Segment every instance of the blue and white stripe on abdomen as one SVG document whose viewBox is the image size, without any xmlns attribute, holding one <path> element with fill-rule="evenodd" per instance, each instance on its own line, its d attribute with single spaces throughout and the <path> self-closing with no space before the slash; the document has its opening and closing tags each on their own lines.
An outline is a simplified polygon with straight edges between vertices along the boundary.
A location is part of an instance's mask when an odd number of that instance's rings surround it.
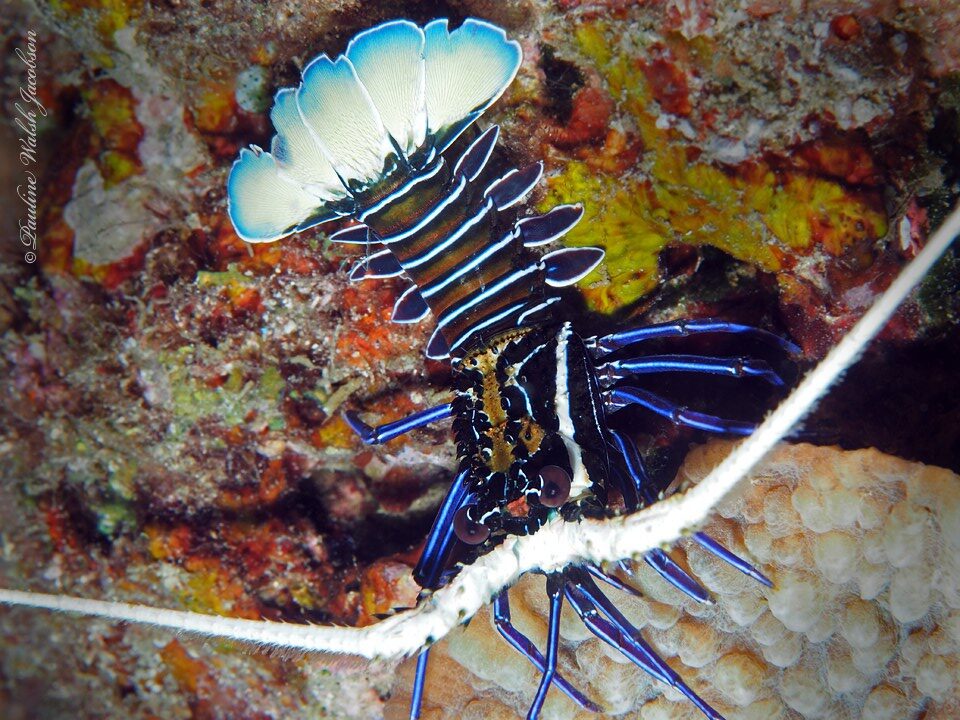
<svg viewBox="0 0 960 720">
<path fill-rule="evenodd" d="M 228 180 L 229 214 L 239 235 L 250 242 L 270 241 L 346 214 L 365 224 L 338 234 L 337 240 L 373 245 L 370 256 L 356 265 L 350 279 L 406 276 L 413 284 L 398 300 L 393 311 L 396 322 L 417 322 L 432 311 L 438 323 L 427 352 L 432 358 L 466 350 L 478 337 L 533 320 L 551 304 L 544 285 L 559 287 L 577 280 L 599 262 L 600 250 L 564 249 L 539 258 L 525 249 L 551 241 L 566 232 L 583 215 L 579 206 L 563 206 L 542 217 L 521 220 L 501 215 L 527 195 L 543 173 L 541 162 L 491 178 L 485 169 L 498 136 L 496 126 L 479 135 L 459 156 L 450 157 L 450 146 L 503 91 L 516 74 L 521 58 L 520 47 L 498 27 L 472 18 L 450 33 L 446 19 L 433 21 L 421 29 L 409 21 L 388 22 L 358 35 L 335 61 L 322 54 L 307 64 L 300 87 L 278 91 L 271 116 L 277 132 L 269 154 L 257 148 L 242 151 Z"/>
<path fill-rule="evenodd" d="M 228 212 L 239 236 L 250 242 L 271 242 L 313 224 L 345 215 L 341 202 L 378 185 L 387 166 L 403 165 L 412 158 L 430 158 L 443 151 L 504 91 L 515 75 L 521 61 L 520 45 L 507 39 L 504 31 L 482 20 L 469 19 L 451 33 L 445 20 L 435 20 L 422 29 L 404 19 L 385 23 L 356 36 L 345 53 L 334 60 L 322 54 L 307 64 L 299 88 L 279 91 L 272 114 L 277 133 L 270 147 L 276 155 L 256 149 L 242 152 L 232 168 L 228 186 Z"/>
</svg>

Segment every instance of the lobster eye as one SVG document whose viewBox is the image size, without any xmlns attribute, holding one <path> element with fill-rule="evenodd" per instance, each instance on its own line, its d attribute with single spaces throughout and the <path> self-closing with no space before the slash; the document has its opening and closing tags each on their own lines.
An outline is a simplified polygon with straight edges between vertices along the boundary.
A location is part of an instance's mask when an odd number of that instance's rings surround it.
<svg viewBox="0 0 960 720">
<path fill-rule="evenodd" d="M 568 473 L 561 467 L 554 465 L 549 465 L 542 468 L 539 473 L 539 477 L 541 484 L 539 499 L 542 505 L 549 508 L 560 508 L 569 498 L 571 486 L 571 479 Z"/>
<path fill-rule="evenodd" d="M 478 545 L 484 542 L 490 535 L 490 528 L 474 520 L 470 517 L 477 507 L 474 505 L 468 505 L 459 509 L 455 514 L 453 520 L 453 525 L 454 531 L 459 540 L 468 545 Z"/>
</svg>

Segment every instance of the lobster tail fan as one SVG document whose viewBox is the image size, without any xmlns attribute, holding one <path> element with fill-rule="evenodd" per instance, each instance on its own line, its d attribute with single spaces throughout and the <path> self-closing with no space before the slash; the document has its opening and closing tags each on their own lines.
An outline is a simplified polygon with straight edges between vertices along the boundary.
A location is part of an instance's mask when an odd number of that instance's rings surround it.
<svg viewBox="0 0 960 720">
<path fill-rule="evenodd" d="M 270 116 L 277 131 L 268 154 L 257 148 L 243 151 L 233 167 L 228 184 L 230 217 L 240 237 L 251 242 L 269 242 L 356 210 L 352 197 L 362 193 L 402 166 L 420 168 L 420 160 L 449 146 L 504 90 L 516 74 L 521 58 L 520 45 L 507 39 L 503 30 L 483 21 L 471 19 L 450 33 L 445 19 L 429 23 L 424 30 L 405 20 L 388 22 L 358 35 L 350 43 L 345 54 L 333 60 L 322 54 L 306 66 L 300 87 L 278 91 Z M 464 171 L 473 176 L 482 168 L 492 143 L 479 148 Z M 495 132 L 486 139 L 495 142 Z"/>
<path fill-rule="evenodd" d="M 341 213 L 331 207 L 324 207 L 317 197 L 308 192 L 299 184 L 280 175 L 272 155 L 257 148 L 241 150 L 239 158 L 234 162 L 228 181 L 228 213 L 239 237 L 248 242 L 271 242 L 316 224 L 338 217 Z"/>
<path fill-rule="evenodd" d="M 296 93 L 296 104 L 307 128 L 340 177 L 351 191 L 358 193 L 378 181 L 385 173 L 386 161 L 395 151 L 377 109 L 349 59 L 341 55 L 333 62 L 325 55 L 320 55 L 309 63 L 303 73 L 303 80 Z"/>
<path fill-rule="evenodd" d="M 276 95 L 271 113 L 271 119 L 277 132 L 271 143 L 271 152 L 276 162 L 280 175 L 299 184 L 309 193 L 314 195 L 322 202 L 332 201 L 344 198 L 348 194 L 329 159 L 323 152 L 305 124 L 298 109 L 295 88 L 281 89 Z"/>
<path fill-rule="evenodd" d="M 436 151 L 442 152 L 501 95 L 516 75 L 522 56 L 518 42 L 508 40 L 504 30 L 484 21 L 469 18 L 453 32 L 449 32 L 446 18 L 430 22 L 425 28 L 425 84 L 428 133 L 432 136 Z"/>
<path fill-rule="evenodd" d="M 386 23 L 359 34 L 348 45 L 346 56 L 353 66 L 360 82 L 366 90 L 385 128 L 400 151 L 408 157 L 424 143 L 427 129 L 425 95 L 424 32 L 416 25 L 404 19 Z"/>
</svg>

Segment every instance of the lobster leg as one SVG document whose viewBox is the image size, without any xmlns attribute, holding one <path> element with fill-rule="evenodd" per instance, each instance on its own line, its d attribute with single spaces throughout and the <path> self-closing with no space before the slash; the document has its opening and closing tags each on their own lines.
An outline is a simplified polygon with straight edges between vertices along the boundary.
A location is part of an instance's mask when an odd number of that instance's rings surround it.
<svg viewBox="0 0 960 720">
<path fill-rule="evenodd" d="M 627 472 L 638 495 L 649 505 L 657 499 L 652 492 L 651 481 L 634 442 L 627 435 L 611 429 L 610 435 L 614 441 L 614 445 L 620 454 Z M 772 582 L 761 572 L 749 563 L 725 548 L 705 533 L 699 531 L 693 534 L 693 539 L 706 550 L 748 576 L 769 587 L 773 586 Z M 629 566 L 621 566 L 629 572 Z"/>
<path fill-rule="evenodd" d="M 686 337 L 691 335 L 707 333 L 727 333 L 751 335 L 779 347 L 792 355 L 800 355 L 800 348 L 793 343 L 771 332 L 747 325 L 721 321 L 713 319 L 697 319 L 693 320 L 681 320 L 651 325 L 610 334 L 605 336 L 585 339 L 585 343 L 595 357 L 601 357 L 623 347 L 636 343 L 659 338 Z"/>
<path fill-rule="evenodd" d="M 648 475 L 635 445 L 629 437 L 611 429 L 610 433 L 630 480 L 623 479 L 623 473 L 617 469 L 616 473 L 622 487 L 631 490 L 630 494 L 624 493 L 624 498 L 629 510 L 636 509 L 634 498 L 642 498 L 645 503 L 650 504 L 655 500 Z M 645 561 L 657 572 L 669 582 L 687 595 L 700 602 L 712 603 L 709 593 L 702 586 L 680 567 L 663 550 L 655 549 L 644 554 Z M 629 563 L 622 563 L 621 567 L 627 572 L 633 574 Z M 605 577 L 598 576 L 588 565 L 587 569 L 592 575 L 608 582 Z"/>
<path fill-rule="evenodd" d="M 380 444 L 412 430 L 452 416 L 452 403 L 447 403 L 415 413 L 398 421 L 376 426 L 370 426 L 363 422 L 355 412 L 350 411 L 344 412 L 344 418 L 353 431 L 358 435 L 365 444 Z"/>
<path fill-rule="evenodd" d="M 693 539 L 704 549 L 729 564 L 736 569 L 768 587 L 773 587 L 773 582 L 752 565 L 727 549 L 708 535 L 702 532 L 693 533 Z"/>
<path fill-rule="evenodd" d="M 732 358 L 677 354 L 675 355 L 652 355 L 644 357 L 615 360 L 600 364 L 596 369 L 602 386 L 608 386 L 629 376 L 670 372 L 683 372 L 718 375 L 736 378 L 757 377 L 773 385 L 783 386 L 784 382 L 768 364 L 761 360 L 746 357 Z"/>
<path fill-rule="evenodd" d="M 547 592 L 550 603 L 548 630 L 545 653 L 545 665 L 543 675 L 535 697 L 527 716 L 527 720 L 533 720 L 537 719 L 555 675 L 558 655 L 560 614 L 562 605 L 564 580 L 562 573 L 555 573 L 547 576 Z"/>
<path fill-rule="evenodd" d="M 595 623 L 601 612 L 609 620 L 608 627 L 614 629 L 616 633 L 613 638 L 598 636 L 622 652 L 638 666 L 681 692 L 711 720 L 723 720 L 722 716 L 694 692 L 680 677 L 642 638 L 639 633 L 605 596 L 586 573 L 581 571 L 568 573 L 573 581 L 567 583 L 568 597 L 577 612 L 591 631 L 595 632 L 585 616 L 592 615 Z M 646 662 L 637 662 L 642 657 Z"/>
<path fill-rule="evenodd" d="M 542 673 L 545 669 L 545 663 L 542 655 L 530 640 L 512 625 L 509 605 L 508 590 L 503 590 L 493 600 L 493 613 L 495 626 L 503 638 L 516 650 L 526 657 Z M 558 688 L 580 706 L 592 712 L 600 712 L 599 708 L 575 688 L 558 673 L 554 677 L 554 682 Z"/>
<path fill-rule="evenodd" d="M 413 571 L 414 578 L 424 588 L 437 588 L 446 563 L 446 558 L 456 538 L 453 527 L 453 516 L 462 507 L 470 502 L 472 497 L 467 488 L 467 478 L 470 470 L 463 470 L 455 478 L 439 510 L 426 540 L 421 557 Z"/>
<path fill-rule="evenodd" d="M 598 565 L 588 564 L 584 566 L 587 571 L 596 578 L 619 590 L 636 597 L 644 597 L 643 593 L 638 589 L 614 576 L 603 571 Z M 626 572 L 630 572 L 628 567 Z"/>
<path fill-rule="evenodd" d="M 569 581 L 564 588 L 565 596 L 585 625 L 594 635 L 622 653 L 643 670 L 657 679 L 667 684 L 671 684 L 668 674 L 663 670 L 664 663 L 646 643 L 640 644 L 637 640 L 629 638 L 625 630 L 601 615 L 599 609 L 578 584 Z"/>
<path fill-rule="evenodd" d="M 638 493 L 638 490 L 633 483 L 633 479 L 627 479 L 629 473 L 625 473 L 615 464 L 610 464 L 610 470 L 611 472 L 610 477 L 613 486 L 619 490 L 623 499 L 626 510 L 630 512 L 637 510 L 641 505 L 641 497 Z"/>
<path fill-rule="evenodd" d="M 662 577 L 679 590 L 693 599 L 706 604 L 713 604 L 709 592 L 670 558 L 663 550 L 655 549 L 643 554 L 644 560 Z"/>
<path fill-rule="evenodd" d="M 425 677 L 429 656 L 429 648 L 425 648 L 420 653 L 418 657 L 416 668 L 409 716 L 410 720 L 416 720 L 420 717 Z"/>
<path fill-rule="evenodd" d="M 755 423 L 727 419 L 691 410 L 685 407 L 677 406 L 655 394 L 640 388 L 625 386 L 603 392 L 606 399 L 606 408 L 608 412 L 614 412 L 628 405 L 636 404 L 646 408 L 678 425 L 683 425 L 711 432 L 738 435 L 750 435 L 756 427 Z"/>
<path fill-rule="evenodd" d="M 630 483 L 624 482 L 623 484 L 632 490 L 631 495 L 636 496 L 637 500 L 649 505 L 656 501 L 656 496 L 653 490 L 652 483 L 635 444 L 628 436 L 619 431 L 610 429 L 608 433 L 613 440 L 613 445 L 619 454 Z M 628 507 L 631 511 L 639 506 Z"/>
</svg>

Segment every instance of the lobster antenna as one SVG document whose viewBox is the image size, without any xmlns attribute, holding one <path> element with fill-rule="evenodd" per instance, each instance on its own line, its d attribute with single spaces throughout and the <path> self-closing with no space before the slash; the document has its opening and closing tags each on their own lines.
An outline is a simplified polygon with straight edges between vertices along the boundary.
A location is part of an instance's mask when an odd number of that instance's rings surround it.
<svg viewBox="0 0 960 720">
<path fill-rule="evenodd" d="M 40 608 L 102 617 L 203 635 L 251 642 L 262 646 L 386 659 L 410 656 L 473 616 L 495 594 L 533 568 L 549 572 L 577 562 L 606 562 L 634 556 L 680 538 L 702 522 L 712 510 L 816 404 L 834 382 L 854 363 L 908 295 L 960 233 L 960 205 L 931 236 L 926 246 L 828 355 L 804 379 L 765 421 L 697 486 L 629 516 L 602 521 L 550 522 L 534 535 L 513 537 L 466 568 L 447 586 L 439 590 L 415 608 L 365 628 L 323 627 L 238 619 L 159 609 L 140 605 L 0 589 L 0 604 Z"/>
</svg>

